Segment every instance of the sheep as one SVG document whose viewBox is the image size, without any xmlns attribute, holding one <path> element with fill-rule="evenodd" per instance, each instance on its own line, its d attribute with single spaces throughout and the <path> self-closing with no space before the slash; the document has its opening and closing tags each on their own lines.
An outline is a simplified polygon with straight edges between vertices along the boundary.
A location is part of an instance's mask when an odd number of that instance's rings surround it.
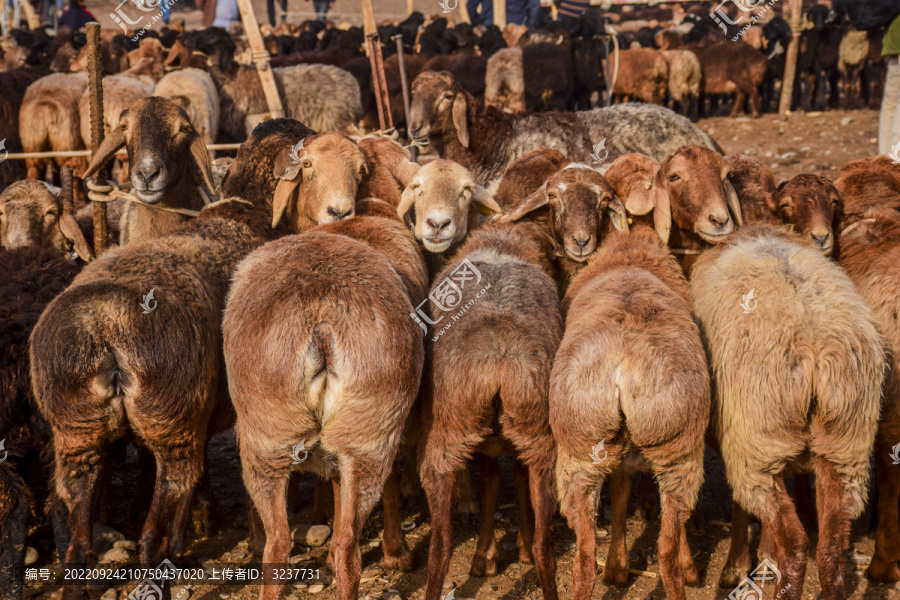
<svg viewBox="0 0 900 600">
<path fill-rule="evenodd" d="M 665 98 L 666 91 L 669 86 L 669 65 L 665 56 L 657 50 L 649 48 L 637 48 L 618 51 L 618 57 L 619 67 L 612 92 L 614 96 L 661 105 Z M 615 61 L 615 57 L 611 55 L 610 60 Z"/>
<path fill-rule="evenodd" d="M 724 41 L 707 45 L 689 44 L 686 49 L 694 52 L 700 63 L 703 75 L 703 94 L 708 97 L 721 94 L 734 94 L 730 116 L 736 116 L 743 111 L 745 101 L 749 98 L 752 117 L 759 117 L 761 108 L 759 89 L 765 79 L 767 67 L 766 56 L 743 42 Z"/>
<path fill-rule="evenodd" d="M 83 174 L 84 179 L 90 177 L 122 147 L 126 147 L 131 170 L 132 192 L 141 202 L 128 202 L 123 211 L 120 223 L 120 245 L 169 233 L 191 217 L 171 210 L 198 210 L 204 205 L 203 192 L 210 198 L 216 197 L 212 176 L 210 159 L 203 140 L 193 127 L 182 109 L 169 100 L 146 96 L 121 113 L 117 126 L 110 131 L 94 154 L 91 162 Z"/>
<path fill-rule="evenodd" d="M 493 527 L 497 495 L 496 455 L 513 452 L 521 463 L 515 468 L 522 517 L 519 540 L 521 562 L 534 562 L 545 599 L 556 599 L 556 562 L 552 547 L 551 526 L 556 500 L 552 484 L 554 444 L 548 420 L 548 383 L 551 363 L 563 331 L 559 303 L 551 272 L 549 238 L 539 224 L 525 222 L 489 226 L 471 233 L 464 245 L 434 281 L 428 318 L 431 328 L 431 357 L 424 408 L 424 428 L 420 445 L 420 475 L 433 519 L 425 600 L 439 600 L 452 553 L 450 509 L 455 477 L 465 469 L 467 460 L 475 453 L 480 466 L 483 487 L 481 528 L 470 571 L 476 578 L 498 573 L 497 548 Z"/>
<path fill-rule="evenodd" d="M 280 95 L 283 99 L 286 116 L 299 120 L 317 131 L 344 130 L 362 116 L 359 85 L 352 75 L 335 66 L 318 64 L 273 68 Z M 266 112 L 266 105 L 256 68 L 239 66 L 233 59 L 236 46 L 230 35 L 217 27 L 186 34 L 181 42 L 188 48 L 208 55 L 209 69 L 219 91 L 221 109 L 219 139 L 223 141 L 242 141 L 249 131 L 245 122 L 248 116 Z"/>
<path fill-rule="evenodd" d="M 736 154 L 726 156 L 725 159 L 730 168 L 729 181 L 740 198 L 746 188 L 756 188 L 763 192 L 772 192 L 776 189 L 774 174 L 770 167 L 747 155 Z"/>
<path fill-rule="evenodd" d="M 548 178 L 540 188 L 523 200 L 511 211 L 498 217 L 503 222 L 512 222 L 526 217 L 543 224 L 550 237 L 553 246 L 554 278 L 562 297 L 573 277 L 581 270 L 598 247 L 601 239 L 612 228 L 628 231 L 626 208 L 615 195 L 609 183 L 600 173 L 584 164 L 570 163 Z M 606 215 L 609 222 L 603 222 Z"/>
<path fill-rule="evenodd" d="M 682 114 L 695 122 L 699 116 L 699 100 L 702 82 L 703 72 L 699 61 L 694 53 L 688 50 L 666 50 L 661 52 L 668 63 L 668 92 L 671 99 L 679 105 Z"/>
<path fill-rule="evenodd" d="M 629 152 L 638 151 L 659 158 L 687 143 L 697 143 L 713 149 L 719 149 L 714 141 L 687 120 L 662 107 L 631 104 L 574 113 L 521 114 L 509 115 L 490 109 L 483 111 L 474 103 L 473 98 L 458 85 L 450 74 L 425 72 L 419 75 L 413 83 L 409 133 L 415 139 L 428 141 L 442 158 L 450 159 L 469 169 L 478 184 L 484 186 L 498 178 L 509 163 L 534 147 L 545 147 L 563 152 L 570 160 L 585 162 L 590 160 L 595 147 L 604 152 L 603 158 L 610 160 Z"/>
<path fill-rule="evenodd" d="M 220 113 L 220 100 L 212 77 L 205 71 L 193 68 L 186 68 L 182 70 L 170 72 L 160 79 L 153 90 L 153 95 L 170 99 L 184 110 L 192 124 L 206 144 L 213 144 L 219 127 Z"/>
<path fill-rule="evenodd" d="M 488 59 L 486 69 L 485 98 L 485 106 L 495 108 L 512 113 L 525 111 L 525 86 L 522 59 L 522 52 L 520 48 L 510 47 L 497 52 Z"/>
<path fill-rule="evenodd" d="M 565 333 L 553 363 L 550 385 L 550 421 L 557 447 L 556 476 L 562 511 L 577 536 L 573 599 L 588 600 L 592 595 L 596 570 L 596 508 L 602 480 L 609 475 L 613 510 L 610 546 L 602 576 L 606 585 L 624 585 L 628 577 L 625 524 L 632 472 L 639 470 L 652 471 L 658 481 L 662 506 L 662 522 L 658 541 L 660 573 L 667 598 L 684 600 L 684 583 L 700 582 L 685 535 L 685 522 L 696 504 L 703 479 L 704 440 L 710 412 L 710 381 L 698 328 L 692 318 L 689 284 L 659 236 L 651 228 L 640 226 L 628 234 L 613 233 L 573 281 L 561 306 L 566 319 Z"/>
<path fill-rule="evenodd" d="M 878 427 L 886 354 L 875 317 L 846 274 L 836 264 L 779 227 L 751 223 L 704 252 L 694 266 L 690 284 L 694 308 L 706 346 L 715 388 L 711 424 L 726 466 L 726 474 L 737 504 L 758 517 L 771 535 L 779 571 L 783 573 L 781 597 L 793 600 L 801 598 L 806 566 L 808 540 L 782 480 L 786 472 L 815 472 L 819 538 L 816 556 L 823 597 L 827 600 L 844 598 L 842 550 L 849 545 L 850 521 L 863 511 L 869 475 L 869 457 Z"/>
<path fill-rule="evenodd" d="M 408 150 L 389 137 L 365 137 L 359 140 L 358 145 L 366 156 L 367 176 L 363 178 L 357 191 L 357 199 L 376 198 L 383 200 L 395 208 L 400 206 L 403 191 L 420 167 L 417 163 L 412 161 Z"/>
<path fill-rule="evenodd" d="M 3 150 L 10 152 L 21 152 L 22 148 L 19 134 L 18 121 L 18 116 L 26 88 L 31 84 L 48 73 L 42 69 L 27 67 L 22 67 L 0 72 L 0 87 L 5 91 L 0 97 L 0 139 L 5 141 Z M 14 182 L 26 177 L 26 169 L 22 161 L 10 160 L 4 160 L 0 165 L 0 192 Z"/>
<path fill-rule="evenodd" d="M 568 109 L 575 91 L 575 70 L 571 40 L 561 39 L 554 42 L 529 43 L 521 49 L 523 73 L 528 73 L 528 77 L 524 77 L 525 109 L 533 111 L 564 111 Z"/>
<path fill-rule="evenodd" d="M 400 444 L 404 425 L 418 390 L 424 359 L 422 332 L 408 316 L 427 290 L 427 275 L 417 245 L 389 205 L 383 210 L 315 228 L 302 235 L 282 238 L 252 253 L 237 269 L 224 314 L 223 334 L 229 389 L 237 414 L 235 429 L 241 450 L 243 479 L 265 529 L 264 564 L 287 566 L 291 543 L 286 510 L 285 485 L 292 469 L 291 448 L 302 448 L 309 453 L 299 467 L 335 480 L 336 499 L 333 547 L 338 599 L 357 598 L 360 572 L 359 536 L 364 523 L 384 487 Z M 285 584 L 266 569 L 260 599 L 278 599 Z M 368 322 L 379 334 L 366 335 L 360 324 Z M 293 341 L 272 345 L 272 335 Z"/>
<path fill-rule="evenodd" d="M 46 184 L 33 180 L 24 180 L 13 184 L 0 194 L 0 246 L 9 250 L 23 247 L 36 246 L 52 248 L 61 254 L 67 255 L 74 250 L 83 261 L 92 260 L 93 255 L 72 211 L 60 198 L 51 192 Z"/>
<path fill-rule="evenodd" d="M 857 108 L 862 99 L 861 78 L 863 67 L 869 55 L 869 33 L 851 28 L 845 31 L 839 45 L 839 55 L 838 70 L 844 83 L 845 99 L 846 108 Z"/>
<path fill-rule="evenodd" d="M 71 74 L 55 73 L 39 79 L 27 87 L 19 112 L 19 134 L 24 152 L 59 151 L 79 150 L 85 148 L 80 133 L 78 101 L 89 83 L 86 74 Z M 73 167 L 75 177 L 81 177 L 86 165 L 86 159 L 79 157 L 54 159 L 26 159 L 27 178 L 39 179 L 48 165 L 55 168 Z"/>
<path fill-rule="evenodd" d="M 561 152 L 544 148 L 539 148 L 523 155 L 517 159 L 505 170 L 502 178 L 494 182 L 488 189 L 488 193 L 501 209 L 500 213 L 512 211 L 525 199 L 539 189 L 548 178 L 570 163 Z"/>
</svg>

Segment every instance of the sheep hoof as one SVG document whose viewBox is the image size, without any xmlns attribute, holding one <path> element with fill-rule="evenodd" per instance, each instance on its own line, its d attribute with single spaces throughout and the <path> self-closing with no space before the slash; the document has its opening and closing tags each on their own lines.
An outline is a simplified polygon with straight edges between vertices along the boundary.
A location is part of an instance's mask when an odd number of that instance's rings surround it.
<svg viewBox="0 0 900 600">
<path fill-rule="evenodd" d="M 480 577 L 493 576 L 497 574 L 499 570 L 497 560 L 494 558 L 489 558 L 482 556 L 476 554 L 473 558 L 470 570 L 470 575 L 474 577 Z"/>
<path fill-rule="evenodd" d="M 603 570 L 603 582 L 606 587 L 622 587 L 627 585 L 628 579 L 628 573 L 627 568 L 617 568 L 608 564 Z"/>
<path fill-rule="evenodd" d="M 871 563 L 866 571 L 866 577 L 874 581 L 884 583 L 891 583 L 900 580 L 900 569 L 897 562 L 887 562 L 880 559 L 876 554 L 873 558 Z"/>
<path fill-rule="evenodd" d="M 720 577 L 719 584 L 718 584 L 720 588 L 734 588 L 747 577 L 749 570 L 726 565 Z"/>
<path fill-rule="evenodd" d="M 411 552 L 408 548 L 404 548 L 399 556 L 394 556 L 384 555 L 384 567 L 389 570 L 398 570 L 404 572 L 410 572 L 414 570 L 414 560 Z"/>
<path fill-rule="evenodd" d="M 532 554 L 529 548 L 522 546 L 519 549 L 519 563 L 524 564 L 533 564 L 533 559 Z"/>
<path fill-rule="evenodd" d="M 701 583 L 701 579 L 698 571 L 693 564 L 688 567 L 683 567 L 684 581 L 685 585 L 693 587 L 699 587 Z"/>
</svg>

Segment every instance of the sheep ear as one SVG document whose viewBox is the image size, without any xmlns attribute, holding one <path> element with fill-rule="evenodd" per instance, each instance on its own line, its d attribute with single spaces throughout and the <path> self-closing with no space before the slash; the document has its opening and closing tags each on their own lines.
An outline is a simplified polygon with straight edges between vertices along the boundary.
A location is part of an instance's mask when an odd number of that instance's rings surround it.
<svg viewBox="0 0 900 600">
<path fill-rule="evenodd" d="M 479 205 L 477 208 L 480 212 L 486 216 L 490 216 L 492 214 L 499 214 L 503 212 L 502 207 L 494 200 L 489 192 L 483 187 L 476 184 L 474 187 L 472 194 L 472 201 Z"/>
<path fill-rule="evenodd" d="M 455 96 L 452 107 L 452 118 L 455 129 L 456 128 L 458 137 L 461 144 L 468 149 L 469 145 L 469 134 L 467 124 L 467 101 L 464 94 L 460 92 Z"/>
<path fill-rule="evenodd" d="M 651 191 L 653 210 L 654 228 L 664 244 L 668 244 L 672 225 L 671 206 L 663 171 L 661 168 L 657 173 Z"/>
<path fill-rule="evenodd" d="M 639 216 L 648 214 L 654 207 L 652 196 L 652 190 L 645 190 L 637 186 L 632 189 L 625 202 L 624 206 L 628 213 L 634 215 Z"/>
<path fill-rule="evenodd" d="M 114 127 L 106 136 L 100 146 L 94 154 L 88 167 L 81 176 L 82 179 L 87 179 L 95 173 L 113 157 L 117 151 L 123 147 L 126 141 L 124 131 L 121 127 Z"/>
<path fill-rule="evenodd" d="M 546 182 L 544 185 L 522 201 L 512 212 L 503 214 L 500 218 L 500 222 L 513 222 L 538 209 L 549 204 L 549 199 L 546 193 Z"/>
<path fill-rule="evenodd" d="M 613 225 L 618 231 L 629 232 L 628 219 L 625 207 L 619 199 L 614 196 L 609 202 L 606 208 L 606 212 L 609 216 Z"/>
<path fill-rule="evenodd" d="M 726 180 L 724 182 L 726 201 L 729 209 L 735 222 L 738 226 L 743 226 L 743 217 L 739 198 L 732 184 Z"/>
<path fill-rule="evenodd" d="M 89 245 L 72 212 L 64 209 L 59 218 L 59 227 L 64 236 L 72 242 L 75 250 L 81 259 L 87 262 L 91 261 L 94 257 Z"/>
<path fill-rule="evenodd" d="M 402 220 L 408 225 L 411 223 L 411 218 L 407 218 L 409 212 L 415 204 L 416 191 L 418 188 L 418 184 L 413 184 L 406 187 L 402 193 L 400 202 L 397 208 L 397 213 Z"/>
<path fill-rule="evenodd" d="M 277 179 L 284 180 L 292 180 L 296 179 L 302 168 L 302 161 L 296 161 L 291 158 L 289 151 L 285 150 L 276 155 L 274 163 L 273 170 L 273 174 Z"/>
<path fill-rule="evenodd" d="M 199 172 L 204 185 L 207 189 L 210 198 L 215 198 L 217 195 L 213 177 L 211 160 L 204 141 L 200 135 L 195 133 L 194 138 L 190 146 L 190 150 L 195 166 Z"/>
<path fill-rule="evenodd" d="M 273 230 L 281 220 L 289 203 L 297 198 L 301 179 L 296 180 L 281 180 L 277 183 L 274 194 L 272 204 L 273 215 L 272 222 Z"/>
</svg>

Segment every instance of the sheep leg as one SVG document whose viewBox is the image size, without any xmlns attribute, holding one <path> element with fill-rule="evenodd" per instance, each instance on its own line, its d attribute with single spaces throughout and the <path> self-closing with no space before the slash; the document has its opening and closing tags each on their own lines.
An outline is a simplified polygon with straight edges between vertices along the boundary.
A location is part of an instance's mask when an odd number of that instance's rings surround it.
<svg viewBox="0 0 900 600">
<path fill-rule="evenodd" d="M 719 587 L 726 588 L 734 588 L 748 575 L 751 565 L 748 530 L 749 524 L 749 515 L 734 499 L 732 502 L 731 535 L 729 553 L 719 581 Z"/>
<path fill-rule="evenodd" d="M 289 466 L 283 458 L 271 458 L 257 454 L 248 443 L 241 448 L 241 457 L 243 478 L 257 516 L 264 530 L 265 540 L 262 562 L 267 567 L 263 569 L 263 584 L 260 589 L 260 600 L 279 600 L 286 580 L 275 577 L 274 568 L 287 566 L 292 544 L 287 516 L 286 484 L 289 478 Z"/>
<path fill-rule="evenodd" d="M 442 587 L 448 571 L 452 552 L 451 503 L 454 481 L 458 481 L 453 472 L 440 474 L 431 468 L 422 470 L 420 474 L 426 494 L 431 515 L 431 537 L 427 569 L 427 577 L 425 595 L 425 600 L 437 600 L 441 598 Z"/>
<path fill-rule="evenodd" d="M 534 519 L 533 540 L 531 547 L 531 552 L 543 593 L 544 600 L 557 600 L 556 565 L 552 536 L 552 520 L 555 513 L 557 504 L 555 483 L 553 479 L 552 462 L 550 468 L 542 468 L 538 466 L 533 466 L 528 469 L 527 479 L 530 490 L 530 501 L 527 505 L 531 507 L 531 513 Z"/>
<path fill-rule="evenodd" d="M 194 492 L 203 470 L 203 461 L 204 447 L 201 442 L 194 447 L 156 447 L 157 472 L 155 489 L 150 511 L 145 522 L 141 538 L 141 564 L 146 567 L 154 567 L 167 558 L 181 553 Z"/>
<path fill-rule="evenodd" d="M 341 491 L 340 478 L 339 475 L 331 479 L 334 508 L 334 514 L 332 526 L 332 531 L 335 532 L 339 529 L 341 514 Z M 334 572 L 334 562 L 335 542 L 336 536 L 333 535 L 329 547 L 329 551 L 326 560 L 326 566 Z"/>
<path fill-rule="evenodd" d="M 599 489 L 589 487 L 587 474 L 572 473 L 557 466 L 559 489 L 563 491 L 562 503 L 569 525 L 576 532 L 576 555 L 573 568 L 573 600 L 591 600 L 597 571 L 596 556 L 596 502 Z M 535 530 L 540 531 L 539 525 Z"/>
<path fill-rule="evenodd" d="M 622 586 L 626 584 L 628 579 L 628 562 L 626 546 L 627 513 L 628 503 L 631 491 L 631 477 L 616 469 L 610 476 L 610 491 L 612 507 L 610 544 L 605 567 L 603 571 L 603 583 L 608 586 Z"/>
<path fill-rule="evenodd" d="M 656 492 L 652 476 L 649 473 L 641 472 L 638 477 L 637 497 L 638 505 L 634 515 L 649 523 L 652 520 L 657 512 L 656 501 Z"/>
<path fill-rule="evenodd" d="M 0 523 L 0 528 L 4 533 L 3 539 L 4 544 L 0 552 L 0 591 L 0 598 L 12 600 L 21 598 L 25 574 L 24 566 L 25 548 L 28 532 L 29 508 L 32 501 L 26 485 L 12 465 L 8 464 L 0 467 L 0 501 L 4 507 L 4 515 Z"/>
<path fill-rule="evenodd" d="M 898 511 L 898 499 L 900 499 L 900 474 L 889 455 L 890 442 L 880 441 L 875 450 L 876 463 L 878 523 L 875 535 L 875 552 L 866 573 L 868 577 L 876 581 L 889 582 L 900 580 L 900 569 L 897 562 L 900 558 L 900 511 Z"/>
<path fill-rule="evenodd" d="M 402 506 L 411 506 L 415 504 L 419 497 L 420 483 L 418 479 L 418 471 L 417 467 L 415 447 L 413 446 L 406 454 L 399 485 L 400 498 Z"/>
<path fill-rule="evenodd" d="M 823 458 L 817 457 L 814 462 L 817 514 L 819 518 L 819 534 L 816 557 L 820 581 L 824 600 L 837 600 L 844 597 L 843 566 L 843 550 L 848 546 L 850 530 L 850 517 L 844 498 L 846 493 L 840 477 L 833 463 Z"/>
<path fill-rule="evenodd" d="M 261 557 L 264 551 L 265 541 L 265 531 L 259 513 L 251 500 L 248 507 L 248 549 L 251 555 L 255 557 Z"/>
<path fill-rule="evenodd" d="M 529 470 L 518 458 L 514 463 L 513 472 L 517 490 L 520 515 L 520 521 L 517 539 L 517 545 L 519 549 L 519 563 L 533 564 L 532 546 L 534 542 L 535 528 L 535 516 L 529 490 Z"/>
<path fill-rule="evenodd" d="M 735 93 L 732 103 L 732 107 L 729 116 L 732 117 L 736 117 L 740 115 L 744 111 L 745 103 L 747 98 L 747 94 L 742 90 L 738 89 Z"/>
<path fill-rule="evenodd" d="M 494 518 L 500 481 L 499 468 L 499 462 L 496 457 L 490 457 L 479 453 L 475 455 L 482 487 L 481 510 L 481 519 L 479 535 L 469 574 L 476 577 L 492 576 L 498 573 L 497 555 L 498 551 L 494 530 L 495 523 Z"/>
<path fill-rule="evenodd" d="M 685 584 L 692 586 L 699 586 L 701 581 L 698 571 L 693 559 L 693 556 L 687 541 L 686 520 L 680 525 L 681 531 L 679 541 L 678 561 L 681 569 Z"/>
<path fill-rule="evenodd" d="M 204 463 L 204 468 L 200 476 L 196 501 L 191 514 L 192 528 L 195 535 L 200 539 L 205 539 L 211 537 L 215 532 L 215 505 L 209 473 L 209 459 L 208 454 L 205 454 Z"/>
<path fill-rule="evenodd" d="M 312 515 L 313 521 L 317 523 L 327 523 L 329 518 L 336 515 L 336 508 L 334 502 L 335 496 L 330 482 L 317 477 L 314 492 L 313 514 Z"/>
<path fill-rule="evenodd" d="M 763 527 L 770 527 L 774 540 L 779 570 L 784 574 L 780 583 L 784 593 L 778 597 L 784 600 L 799 600 L 802 596 L 802 589 L 805 578 L 808 547 L 808 538 L 798 517 L 793 503 L 784 485 L 783 478 L 775 477 L 771 496 L 765 514 L 761 516 Z M 775 590 L 777 595 L 780 590 Z"/>
<path fill-rule="evenodd" d="M 413 556 L 405 540 L 401 526 L 399 511 L 399 501 L 398 478 L 396 468 L 392 466 L 390 475 L 385 483 L 383 497 L 384 521 L 384 529 L 382 535 L 385 567 L 391 569 L 398 569 L 405 572 L 413 570 Z"/>
<path fill-rule="evenodd" d="M 471 481 L 471 476 L 468 468 L 465 468 L 456 474 L 457 481 L 455 491 L 457 514 L 464 522 L 471 523 L 475 515 L 479 512 L 478 505 L 474 497 Z"/>
<path fill-rule="evenodd" d="M 664 494 L 661 500 L 661 523 L 658 541 L 660 574 L 666 594 L 667 600 L 685 600 L 683 571 L 681 567 L 680 552 L 682 544 L 683 528 L 689 514 L 684 505 L 669 494 Z"/>
</svg>

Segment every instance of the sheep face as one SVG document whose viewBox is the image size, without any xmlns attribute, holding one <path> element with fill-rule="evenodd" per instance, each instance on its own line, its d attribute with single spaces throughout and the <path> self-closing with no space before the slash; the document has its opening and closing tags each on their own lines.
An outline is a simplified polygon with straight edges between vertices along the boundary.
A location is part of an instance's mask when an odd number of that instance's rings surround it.
<svg viewBox="0 0 900 600">
<path fill-rule="evenodd" d="M 477 221 L 477 214 L 471 212 L 478 210 L 488 213 L 501 213 L 501 209 L 484 188 L 476 184 L 472 176 L 467 169 L 451 161 L 438 159 L 417 170 L 402 195 L 397 213 L 409 223 L 414 222 L 415 236 L 429 252 L 440 253 L 464 239 L 470 227 L 469 220 Z M 480 210 L 472 203 L 480 205 Z"/>
<path fill-rule="evenodd" d="M 15 182 L 0 195 L 0 247 L 11 249 L 33 246 L 53 248 L 64 254 L 69 252 L 73 247 L 84 260 L 89 260 L 92 255 L 89 247 L 71 212 L 64 210 L 61 201 L 41 182 L 30 180 Z"/>
<path fill-rule="evenodd" d="M 830 182 L 815 175 L 806 174 L 798 176 L 782 185 L 773 193 L 766 197 L 767 207 L 784 222 L 793 225 L 796 232 L 827 256 L 831 254 L 834 246 L 834 228 L 840 217 L 842 202 L 841 196 Z"/>
<path fill-rule="evenodd" d="M 410 111 L 409 132 L 412 138 L 418 140 L 425 139 L 434 134 L 439 135 L 455 127 L 464 146 L 468 146 L 468 140 L 466 120 L 467 106 L 465 95 L 458 87 L 453 77 L 447 72 L 433 72 L 427 71 L 420 74 L 413 83 Z"/>
<path fill-rule="evenodd" d="M 90 176 L 109 160 L 120 147 L 126 146 L 131 170 L 132 191 L 143 203 L 152 204 L 159 202 L 178 186 L 190 181 L 205 185 L 209 197 L 215 196 L 211 163 L 202 138 L 192 126 L 184 110 L 168 99 L 149 96 L 138 101 L 130 108 L 121 113 L 118 126 L 112 130 L 96 152 L 83 178 Z"/>
<path fill-rule="evenodd" d="M 272 203 L 274 228 L 284 218 L 290 231 L 299 232 L 312 226 L 349 218 L 355 215 L 355 200 L 360 182 L 367 172 L 366 157 L 357 145 L 338 132 L 325 132 L 303 140 L 303 145 L 284 149 L 276 159 L 274 174 L 281 180 L 276 187 Z"/>
<path fill-rule="evenodd" d="M 669 205 L 671 212 L 671 220 L 680 230 L 692 232 L 708 243 L 716 244 L 734 231 L 737 226 L 742 225 L 741 209 L 737 194 L 728 179 L 730 168 L 724 157 L 706 148 L 696 145 L 682 147 L 675 155 L 668 156 L 661 164 L 654 181 L 653 190 L 654 196 L 666 196 L 666 198 L 654 198 L 654 207 Z"/>
</svg>

